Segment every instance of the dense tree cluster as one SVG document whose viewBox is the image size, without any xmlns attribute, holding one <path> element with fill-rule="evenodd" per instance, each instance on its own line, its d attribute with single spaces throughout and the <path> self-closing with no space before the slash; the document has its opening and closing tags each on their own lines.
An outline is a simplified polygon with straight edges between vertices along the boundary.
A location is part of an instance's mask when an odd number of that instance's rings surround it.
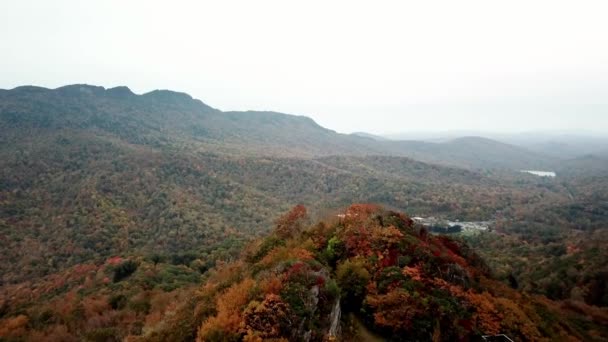
<svg viewBox="0 0 608 342">
<path fill-rule="evenodd" d="M 365 330 L 391 340 L 460 340 L 482 335 L 504 333 L 518 340 L 597 339 L 607 333 L 602 325 L 608 317 L 606 311 L 598 311 L 579 302 L 577 310 L 565 309 L 542 297 L 525 295 L 493 279 L 486 265 L 462 242 L 443 236 L 434 236 L 414 226 L 407 216 L 370 205 L 353 205 L 339 218 L 311 226 L 300 234 L 282 238 L 272 235 L 265 240 L 284 240 L 271 249 L 262 241 L 252 244 L 245 253 L 243 261 L 233 264 L 229 274 L 221 270 L 209 280 L 202 291 L 215 297 L 215 307 L 203 321 L 198 332 L 198 341 L 246 340 L 257 341 L 266 338 L 296 340 L 306 335 L 312 340 L 328 339 L 334 303 L 339 300 L 342 310 L 343 339 L 356 340 L 364 332 L 348 321 L 364 322 Z M 594 318 L 580 316 L 581 309 L 596 313 Z M 259 253 L 264 250 L 264 256 L 250 257 Z M 272 306 L 277 314 L 269 315 Z M 293 216 L 297 208 L 285 217 Z"/>
<path fill-rule="evenodd" d="M 560 193 L 549 193 L 545 188 L 532 191 L 509 180 L 498 188 L 494 178 L 469 171 L 434 166 L 402 158 L 378 157 L 330 157 L 311 160 L 245 157 L 207 153 L 195 154 L 174 149 L 126 144 L 112 138 L 68 131 L 42 133 L 0 146 L 0 157 L 3 166 L 0 170 L 0 234 L 5 246 L 0 252 L 0 266 L 3 282 L 17 282 L 48 274 L 79 263 L 115 255 L 160 250 L 170 253 L 190 251 L 216 259 L 234 256 L 247 238 L 264 232 L 278 214 L 292 205 L 303 203 L 315 213 L 329 211 L 354 201 L 376 202 L 424 215 L 446 215 L 463 219 L 488 219 L 499 209 L 535 204 L 550 198 L 559 198 Z"/>
<path fill-rule="evenodd" d="M 113 341 L 132 340 L 144 333 L 149 340 L 165 341 L 170 340 L 183 340 L 189 336 L 194 338 L 194 328 L 188 328 L 188 324 L 195 325 L 194 307 L 191 300 L 196 294 L 202 275 L 197 268 L 162 262 L 154 263 L 143 258 L 136 260 L 114 257 L 101 264 L 80 265 L 38 280 L 29 287 L 24 284 L 17 286 L 8 286 L 3 289 L 3 296 L 8 302 L 0 322 L 0 339 L 11 341 Z"/>
</svg>

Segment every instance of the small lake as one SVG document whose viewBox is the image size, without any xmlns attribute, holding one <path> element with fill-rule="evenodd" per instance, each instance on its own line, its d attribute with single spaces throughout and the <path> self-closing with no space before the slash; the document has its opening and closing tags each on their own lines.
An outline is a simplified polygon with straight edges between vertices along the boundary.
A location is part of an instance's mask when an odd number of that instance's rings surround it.
<svg viewBox="0 0 608 342">
<path fill-rule="evenodd" d="M 524 172 L 532 174 L 537 176 L 546 177 L 556 177 L 556 173 L 551 171 L 547 171 L 529 170 L 521 170 L 521 172 Z"/>
</svg>

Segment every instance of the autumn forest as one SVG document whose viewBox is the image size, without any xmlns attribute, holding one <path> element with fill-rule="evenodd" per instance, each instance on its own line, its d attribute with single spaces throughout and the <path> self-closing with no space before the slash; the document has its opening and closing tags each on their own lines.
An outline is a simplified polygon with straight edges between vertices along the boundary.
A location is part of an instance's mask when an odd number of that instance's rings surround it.
<svg viewBox="0 0 608 342">
<path fill-rule="evenodd" d="M 106 88 L 87 85 L 72 85 L 54 89 L 26 86 L 0 92 L 0 341 L 482 341 L 482 336 L 504 334 L 516 341 L 604 341 L 608 334 L 608 153 L 564 158 L 485 138 L 465 137 L 439 142 L 378 139 L 368 136 L 338 133 L 323 127 L 308 117 L 261 111 L 220 111 L 184 93 L 159 89 L 139 96 L 126 87 Z M 442 232 L 422 223 L 431 218 L 440 225 L 460 228 Z M 554 170 L 557 177 L 540 177 L 520 170 Z M 484 229 L 467 228 L 472 221 Z"/>
</svg>

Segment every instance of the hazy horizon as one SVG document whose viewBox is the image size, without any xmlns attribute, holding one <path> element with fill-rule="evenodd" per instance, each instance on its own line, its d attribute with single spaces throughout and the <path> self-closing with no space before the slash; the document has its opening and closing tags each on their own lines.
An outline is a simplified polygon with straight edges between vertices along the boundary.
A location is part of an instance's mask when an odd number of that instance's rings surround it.
<svg viewBox="0 0 608 342">
<path fill-rule="evenodd" d="M 28 84 L 54 88 L 78 82 L 109 87 L 125 85 L 139 94 L 156 89 L 167 89 L 185 92 L 220 110 L 267 110 L 309 116 L 323 126 L 342 133 L 363 132 L 378 134 L 419 132 L 473 131 L 499 133 L 514 133 L 534 131 L 589 131 L 599 134 L 608 134 L 608 31 L 604 17 L 608 3 L 596 2 L 569 4 L 541 1 L 532 3 L 520 1 L 499 4 L 475 1 L 442 4 L 393 2 L 380 4 L 344 2 L 312 2 L 289 4 L 280 1 L 203 3 L 186 1 L 168 4 L 133 1 L 82 2 L 73 0 L 43 1 L 4 1 L 0 6 L 0 36 L 4 47 L 1 61 L 0 88 L 8 89 Z"/>
</svg>

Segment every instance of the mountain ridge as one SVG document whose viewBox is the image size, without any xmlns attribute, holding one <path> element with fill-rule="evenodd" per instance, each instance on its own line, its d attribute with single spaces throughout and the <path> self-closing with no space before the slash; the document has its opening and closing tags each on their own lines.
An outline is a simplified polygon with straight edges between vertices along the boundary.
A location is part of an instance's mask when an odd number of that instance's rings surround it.
<svg viewBox="0 0 608 342">
<path fill-rule="evenodd" d="M 540 169 L 553 163 L 551 158 L 517 147 L 482 138 L 472 141 L 472 137 L 438 144 L 419 141 L 379 141 L 354 134 L 341 134 L 321 126 L 309 117 L 268 111 L 223 111 L 216 109 L 185 93 L 166 90 L 155 90 L 139 95 L 135 94 L 126 86 L 107 88 L 83 84 L 76 84 L 53 89 L 31 86 L 18 87 L 1 92 L 0 114 L 3 125 L 21 123 L 28 127 L 83 128 L 96 128 L 128 138 L 131 129 L 146 137 L 147 141 L 156 140 L 158 144 L 167 144 L 167 132 L 199 145 L 192 148 L 218 148 L 224 152 L 235 153 L 241 150 L 246 154 L 317 157 L 332 155 L 390 155 L 408 157 L 427 162 L 470 168 Z M 135 139 L 141 143 L 143 139 Z"/>
</svg>

